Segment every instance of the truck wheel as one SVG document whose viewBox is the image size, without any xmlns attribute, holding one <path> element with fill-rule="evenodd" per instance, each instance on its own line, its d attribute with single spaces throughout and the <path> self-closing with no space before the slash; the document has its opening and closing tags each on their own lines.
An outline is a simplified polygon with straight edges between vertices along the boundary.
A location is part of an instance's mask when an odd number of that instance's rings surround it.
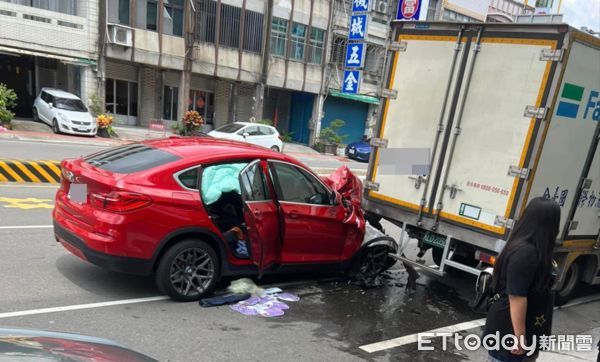
<svg viewBox="0 0 600 362">
<path fill-rule="evenodd" d="M 157 269 L 155 277 L 158 288 L 163 292 L 175 300 L 184 302 L 197 300 L 212 291 L 219 278 L 220 263 L 218 257 L 213 248 L 204 241 L 196 240 L 184 240 L 170 247 L 160 260 Z"/>
<path fill-rule="evenodd" d="M 577 288 L 579 284 L 581 277 L 581 273 L 582 269 L 580 264 L 576 261 L 573 261 L 569 267 L 566 273 L 565 280 L 560 290 L 557 291 L 555 295 L 555 306 L 561 306 L 565 304 L 570 300 Z"/>
</svg>

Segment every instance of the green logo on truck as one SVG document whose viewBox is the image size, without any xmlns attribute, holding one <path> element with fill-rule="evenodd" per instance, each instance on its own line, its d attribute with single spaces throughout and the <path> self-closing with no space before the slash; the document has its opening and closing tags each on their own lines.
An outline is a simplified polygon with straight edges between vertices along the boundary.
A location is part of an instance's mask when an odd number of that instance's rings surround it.
<svg viewBox="0 0 600 362">
<path fill-rule="evenodd" d="M 557 108 L 556 115 L 558 116 L 575 119 L 578 114 L 582 99 L 586 99 L 584 110 L 583 119 L 588 119 L 589 115 L 593 121 L 600 121 L 600 98 L 599 100 L 600 93 L 596 90 L 590 90 L 588 97 L 584 98 L 585 88 L 574 84 L 565 82 L 562 89 L 561 98 Z"/>
</svg>

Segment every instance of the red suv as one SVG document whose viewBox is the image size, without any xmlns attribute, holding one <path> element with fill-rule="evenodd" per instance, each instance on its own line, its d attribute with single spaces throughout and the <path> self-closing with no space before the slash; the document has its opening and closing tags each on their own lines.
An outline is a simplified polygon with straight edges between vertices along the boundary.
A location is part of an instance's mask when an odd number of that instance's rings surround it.
<svg viewBox="0 0 600 362">
<path fill-rule="evenodd" d="M 82 259 L 111 270 L 142 275 L 154 275 L 159 288 L 174 299 L 184 301 L 197 299 L 210 291 L 221 277 L 296 270 L 325 266 L 343 269 L 353 264 L 363 268 L 371 266 L 373 259 L 363 263 L 358 256 L 364 247 L 365 223 L 360 207 L 355 207 L 301 163 L 286 155 L 248 144 L 207 138 L 174 138 L 136 143 L 106 150 L 85 157 L 62 161 L 62 184 L 57 193 L 53 215 L 55 237 L 69 251 Z M 387 239 L 385 251 L 393 252 L 397 246 Z"/>
</svg>

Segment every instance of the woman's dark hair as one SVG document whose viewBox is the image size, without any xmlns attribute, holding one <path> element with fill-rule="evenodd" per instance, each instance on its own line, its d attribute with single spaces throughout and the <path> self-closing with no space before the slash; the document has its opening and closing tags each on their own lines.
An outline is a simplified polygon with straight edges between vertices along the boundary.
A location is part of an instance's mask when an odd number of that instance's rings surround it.
<svg viewBox="0 0 600 362">
<path fill-rule="evenodd" d="M 549 287 L 552 280 L 551 274 L 553 249 L 559 230 L 560 224 L 560 207 L 554 200 L 541 197 L 537 197 L 530 201 L 521 217 L 517 222 L 503 250 L 500 254 L 494 266 L 493 279 L 493 289 L 498 291 L 500 274 L 507 259 L 514 251 L 526 243 L 532 244 L 537 249 L 538 263 L 537 273 L 534 287 L 537 290 L 542 290 Z"/>
</svg>

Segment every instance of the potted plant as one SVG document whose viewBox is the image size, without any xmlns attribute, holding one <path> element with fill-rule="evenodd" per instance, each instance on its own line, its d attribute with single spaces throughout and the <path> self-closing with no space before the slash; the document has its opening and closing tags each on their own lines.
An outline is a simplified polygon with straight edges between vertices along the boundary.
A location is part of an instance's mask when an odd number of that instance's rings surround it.
<svg viewBox="0 0 600 362">
<path fill-rule="evenodd" d="M 178 128 L 179 134 L 185 136 L 189 136 L 194 135 L 201 131 L 201 128 L 204 122 L 200 114 L 196 111 L 187 111 L 184 115 L 182 119 L 182 127 Z"/>
<path fill-rule="evenodd" d="M 111 115 L 107 114 L 99 114 L 96 119 L 98 127 L 98 129 L 97 136 L 105 138 L 110 138 L 113 132 L 112 130 L 112 126 L 113 118 Z"/>
<path fill-rule="evenodd" d="M 337 156 L 337 151 L 339 146 L 343 140 L 347 136 L 342 136 L 338 134 L 339 130 L 345 125 L 344 121 L 340 119 L 336 119 L 331 121 L 328 127 L 321 129 L 320 135 L 320 139 L 323 144 L 324 150 L 325 153 L 329 153 Z"/>
<path fill-rule="evenodd" d="M 0 82 L 0 126 L 10 129 L 10 123 L 15 114 L 11 111 L 16 105 L 17 96 L 15 92 L 4 84 Z"/>
</svg>

